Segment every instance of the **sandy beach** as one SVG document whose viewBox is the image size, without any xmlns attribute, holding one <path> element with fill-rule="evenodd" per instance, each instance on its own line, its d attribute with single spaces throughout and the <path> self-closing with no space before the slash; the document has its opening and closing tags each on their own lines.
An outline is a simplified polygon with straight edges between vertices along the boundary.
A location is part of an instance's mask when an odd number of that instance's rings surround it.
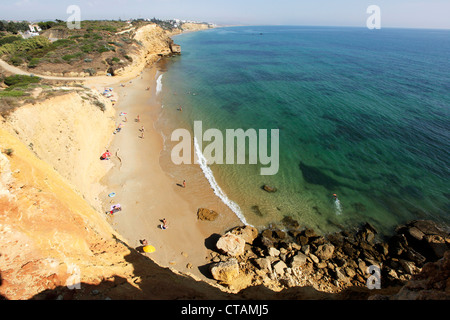
<svg viewBox="0 0 450 320">
<path fill-rule="evenodd" d="M 207 239 L 217 239 L 217 234 L 221 234 L 230 228 L 242 224 L 236 216 L 215 196 L 206 179 L 200 174 L 201 170 L 198 166 L 195 176 L 175 178 L 161 167 L 161 152 L 163 148 L 163 138 L 154 125 L 159 116 L 161 105 L 156 94 L 156 79 L 158 75 L 158 66 L 155 64 L 143 70 L 141 74 L 133 79 L 111 86 L 119 101 L 115 106 L 116 110 L 116 125 L 122 124 L 122 130 L 115 134 L 109 147 L 112 156 L 110 160 L 112 167 L 101 182 L 106 187 L 100 197 L 103 201 L 105 212 L 114 204 L 120 204 L 123 210 L 111 215 L 107 215 L 107 219 L 118 233 L 122 235 L 132 247 L 141 247 L 141 240 L 145 239 L 157 249 L 152 253 L 144 253 L 161 266 L 170 267 L 178 271 L 190 274 L 203 280 L 208 280 L 207 264 L 210 257 L 210 247 L 216 243 Z M 197 219 L 197 209 L 203 207 L 219 212 L 219 217 L 214 221 L 201 221 Z M 161 221 L 164 217 L 169 224 L 166 230 L 161 229 Z M 185 188 L 181 186 L 184 179 L 189 182 Z M 114 191 L 115 197 L 107 196 Z"/>
</svg>

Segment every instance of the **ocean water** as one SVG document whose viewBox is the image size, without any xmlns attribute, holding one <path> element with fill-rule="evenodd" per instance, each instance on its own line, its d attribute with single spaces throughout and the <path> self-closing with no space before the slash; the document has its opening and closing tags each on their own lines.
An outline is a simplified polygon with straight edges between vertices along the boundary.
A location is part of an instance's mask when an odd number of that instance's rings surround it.
<svg viewBox="0 0 450 320">
<path fill-rule="evenodd" d="M 314 228 L 319 232 L 331 232 L 369 222 L 383 234 L 389 234 L 397 224 L 413 219 L 431 219 L 444 223 L 450 223 L 449 157 L 450 153 L 450 30 L 380 29 L 324 27 L 259 26 L 220 28 L 177 36 L 173 39 L 182 47 L 182 55 L 169 60 L 158 77 L 158 90 L 162 106 L 159 123 L 166 141 L 163 155 L 168 159 L 175 142 L 170 142 L 170 135 L 176 128 L 184 128 L 193 133 L 195 121 L 202 121 L 203 131 L 213 127 L 225 135 L 226 129 L 279 129 L 279 169 L 276 175 L 260 175 L 261 164 L 239 164 L 201 164 L 202 174 L 189 178 L 206 181 L 220 199 L 244 222 L 259 228 L 275 223 L 283 227 L 286 216 L 295 219 L 302 225 Z M 210 142 L 204 141 L 202 151 L 192 138 L 192 154 L 201 155 Z M 278 188 L 275 193 L 268 193 L 261 188 L 265 184 Z M 189 165 L 171 166 L 167 171 L 185 170 Z"/>
</svg>

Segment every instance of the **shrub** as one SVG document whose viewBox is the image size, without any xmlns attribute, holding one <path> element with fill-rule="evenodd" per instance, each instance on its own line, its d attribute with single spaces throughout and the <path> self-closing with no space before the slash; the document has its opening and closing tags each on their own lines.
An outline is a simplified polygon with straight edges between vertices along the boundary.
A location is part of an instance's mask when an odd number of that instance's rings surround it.
<svg viewBox="0 0 450 320">
<path fill-rule="evenodd" d="M 3 153 L 4 153 L 9 156 L 12 156 L 14 151 L 12 148 L 8 148 L 4 150 Z"/>
<path fill-rule="evenodd" d="M 88 44 L 84 44 L 81 48 L 82 51 L 86 53 L 90 53 L 95 50 L 94 44 L 90 43 Z"/>
<path fill-rule="evenodd" d="M 69 54 L 62 56 L 62 59 L 66 61 L 66 62 L 70 62 L 73 59 L 79 59 L 83 54 L 83 52 L 79 52 L 74 54 Z"/>
<path fill-rule="evenodd" d="M 10 62 L 15 66 L 20 66 L 23 62 L 23 61 L 20 57 L 14 56 L 10 59 Z"/>
<path fill-rule="evenodd" d="M 90 68 L 82 70 L 87 73 L 89 73 L 90 76 L 92 76 L 96 74 L 96 70 L 92 68 Z"/>
<path fill-rule="evenodd" d="M 98 100 L 96 100 L 95 99 L 94 104 L 99 107 L 101 111 L 105 111 L 106 109 L 105 104 Z"/>
<path fill-rule="evenodd" d="M 30 68 L 34 68 L 39 64 L 40 60 L 39 58 L 32 58 L 29 63 L 28 66 Z"/>
<path fill-rule="evenodd" d="M 76 41 L 68 39 L 60 39 L 53 42 L 53 46 L 58 47 L 66 47 L 73 44 L 76 44 Z"/>
<path fill-rule="evenodd" d="M 25 92 L 24 92 L 20 90 L 13 90 L 11 91 L 5 90 L 0 92 L 0 98 L 9 97 L 21 97 L 25 95 Z"/>
<path fill-rule="evenodd" d="M 37 83 L 41 80 L 40 78 L 35 76 L 19 75 L 15 75 L 4 78 L 4 82 L 5 84 L 10 87 L 16 86 L 27 85 L 31 83 Z"/>
<path fill-rule="evenodd" d="M 101 53 L 109 51 L 109 49 L 105 46 L 101 46 L 103 47 L 99 47 L 97 50 L 97 52 Z"/>
<path fill-rule="evenodd" d="M 12 43 L 16 41 L 21 41 L 22 39 L 22 37 L 21 36 L 17 36 L 9 35 L 11 36 L 7 36 L 0 38 L 0 46 L 1 46 L 8 43 Z"/>
<path fill-rule="evenodd" d="M 23 40 L 5 44 L 0 47 L 0 55 L 5 54 L 9 54 L 13 55 L 17 53 L 21 53 L 30 51 L 36 49 L 37 49 L 52 45 L 51 44 L 50 40 L 45 37 L 41 36 L 38 36 Z"/>
</svg>

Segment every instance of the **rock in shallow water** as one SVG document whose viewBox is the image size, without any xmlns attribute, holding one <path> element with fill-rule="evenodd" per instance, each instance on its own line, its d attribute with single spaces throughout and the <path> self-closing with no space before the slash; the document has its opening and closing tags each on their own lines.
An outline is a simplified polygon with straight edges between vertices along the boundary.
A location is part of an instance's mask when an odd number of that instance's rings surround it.
<svg viewBox="0 0 450 320">
<path fill-rule="evenodd" d="M 265 185 L 261 188 L 264 188 L 262 189 L 270 193 L 273 193 L 277 191 L 277 188 L 269 186 L 270 185 Z"/>
<path fill-rule="evenodd" d="M 207 209 L 205 208 L 199 208 L 197 212 L 197 216 L 199 220 L 213 221 L 218 217 L 218 213 L 216 211 Z"/>
</svg>

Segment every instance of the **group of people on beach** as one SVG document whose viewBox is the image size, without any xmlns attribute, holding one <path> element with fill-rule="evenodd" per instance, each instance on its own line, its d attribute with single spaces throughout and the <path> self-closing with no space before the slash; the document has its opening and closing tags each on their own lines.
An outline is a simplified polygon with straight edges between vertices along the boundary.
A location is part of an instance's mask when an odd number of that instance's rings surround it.
<svg viewBox="0 0 450 320">
<path fill-rule="evenodd" d="M 116 205 L 111 206 L 110 210 L 106 213 L 108 213 L 112 215 L 117 212 L 122 210 L 121 206 L 120 204 L 116 204 Z"/>
<path fill-rule="evenodd" d="M 121 132 L 124 125 L 127 121 L 127 113 L 123 112 L 120 112 L 119 116 L 124 117 L 115 129 L 114 134 Z M 119 203 L 111 206 L 109 210 L 105 213 L 113 215 L 117 212 L 122 211 L 122 207 Z M 159 221 L 161 222 L 160 227 L 161 230 L 168 230 L 168 224 L 166 218 L 164 218 Z M 111 154 L 108 149 L 101 155 L 101 160 L 110 160 Z M 144 133 L 145 129 L 143 125 L 139 128 L 140 134 L 139 136 L 142 140 L 144 137 Z M 148 241 L 145 239 L 140 241 L 143 246 L 149 246 Z M 140 123 L 140 118 L 139 113 L 135 119 L 135 123 Z M 184 188 L 186 188 L 186 180 L 183 180 L 182 185 L 180 185 Z M 183 111 L 181 105 L 176 109 L 181 112 Z M 150 88 L 145 89 L 148 91 Z M 126 85 L 120 85 L 123 87 Z"/>
</svg>

